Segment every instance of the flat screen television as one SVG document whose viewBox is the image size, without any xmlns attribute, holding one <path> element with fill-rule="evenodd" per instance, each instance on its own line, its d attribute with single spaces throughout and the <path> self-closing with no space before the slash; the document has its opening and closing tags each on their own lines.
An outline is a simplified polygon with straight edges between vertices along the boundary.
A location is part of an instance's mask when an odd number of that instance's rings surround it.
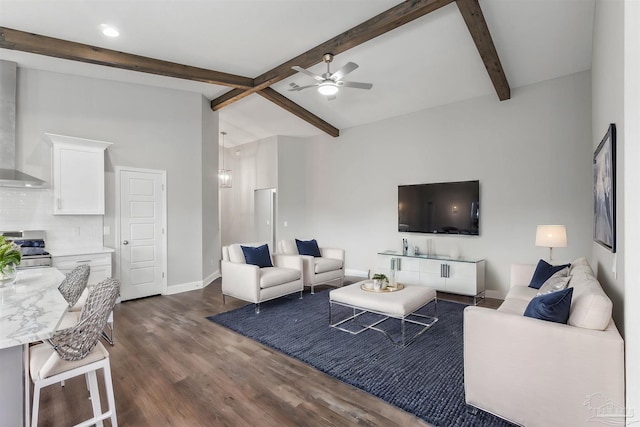
<svg viewBox="0 0 640 427">
<path fill-rule="evenodd" d="M 398 185 L 398 232 L 405 232 L 447 234 L 479 235 L 479 180 L 473 181 L 434 183 L 411 185 Z"/>
</svg>

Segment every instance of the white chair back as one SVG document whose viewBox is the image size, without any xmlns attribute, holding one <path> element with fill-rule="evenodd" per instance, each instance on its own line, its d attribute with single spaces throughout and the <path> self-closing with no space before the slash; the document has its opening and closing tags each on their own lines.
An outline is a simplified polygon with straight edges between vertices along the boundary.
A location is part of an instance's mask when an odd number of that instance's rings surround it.
<svg viewBox="0 0 640 427">
<path fill-rule="evenodd" d="M 297 246 L 294 239 L 287 239 L 286 240 L 282 240 L 278 242 L 278 252 L 283 254 L 292 255 L 297 255 L 299 254 Z"/>
<path fill-rule="evenodd" d="M 269 243 L 265 242 L 253 242 L 255 243 L 250 243 L 232 244 L 228 246 L 223 248 L 223 260 L 238 263 L 247 264 L 241 246 L 247 246 L 256 247 L 268 244 L 270 255 L 273 255 L 273 249 Z M 225 258 L 225 248 L 227 253 L 227 258 Z"/>
</svg>

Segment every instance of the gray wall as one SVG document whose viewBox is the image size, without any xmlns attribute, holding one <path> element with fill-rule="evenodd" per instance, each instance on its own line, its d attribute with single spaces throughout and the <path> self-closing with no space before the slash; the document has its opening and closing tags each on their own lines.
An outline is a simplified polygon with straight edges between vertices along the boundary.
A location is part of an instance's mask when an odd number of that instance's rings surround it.
<svg viewBox="0 0 640 427">
<path fill-rule="evenodd" d="M 219 270 L 219 261 L 221 257 L 219 218 L 218 178 L 218 162 L 219 152 L 218 137 L 219 133 L 218 128 L 218 113 L 211 110 L 209 100 L 201 96 L 202 136 L 202 226 L 202 278 L 207 280 L 204 285 L 209 284 Z"/>
<path fill-rule="evenodd" d="M 624 216 L 631 219 L 625 223 L 624 256 L 625 301 L 624 326 L 626 361 L 626 397 L 627 401 L 626 408 L 634 411 L 636 419 L 640 413 L 640 311 L 637 306 L 640 299 L 640 265 L 637 261 L 640 257 L 640 223 L 636 220 L 640 206 L 640 171 L 637 166 L 640 155 L 640 98 L 640 28 L 637 24 L 640 20 L 640 2 L 633 0 L 625 0 L 624 23 L 625 32 L 624 41 L 624 95 L 625 139 L 629 143 L 625 144 L 624 171 L 625 188 L 624 195 Z"/>
<path fill-rule="evenodd" d="M 343 130 L 340 138 L 316 137 L 308 152 L 308 235 L 318 238 L 324 245 L 345 248 L 347 256 L 346 269 L 365 272 L 376 265 L 376 252 L 388 249 L 400 250 L 403 236 L 424 251 L 430 238 L 434 252 L 447 255 L 454 248 L 461 256 L 485 258 L 487 262 L 486 283 L 493 296 L 505 295 L 509 285 L 510 263 L 536 263 L 539 258 L 548 258 L 548 249 L 534 246 L 537 224 L 567 224 L 569 247 L 554 250 L 554 261 L 570 261 L 578 257 L 591 255 L 592 191 L 591 83 L 589 71 L 576 74 L 512 90 L 512 100 L 500 102 L 492 95 L 414 113 L 368 125 Z M 397 185 L 402 184 L 468 180 L 479 179 L 481 184 L 480 237 L 419 235 L 397 232 Z"/>
<path fill-rule="evenodd" d="M 624 119 L 624 2 L 619 0 L 612 1 L 597 1 L 595 10 L 592 67 L 592 110 L 592 126 L 593 132 L 592 151 L 598 146 L 610 123 L 616 123 L 617 135 L 616 190 L 617 194 L 616 209 L 616 254 L 611 252 L 598 244 L 593 243 L 592 254 L 598 278 L 614 305 L 614 319 L 620 331 L 624 334 L 624 242 L 625 238 L 624 227 L 624 161 Z"/>
<path fill-rule="evenodd" d="M 215 121 L 214 112 L 204 113 L 203 100 L 200 94 L 27 69 L 19 69 L 18 89 L 18 163 L 26 171 L 49 180 L 51 172 L 51 148 L 42 135 L 47 132 L 113 142 L 106 155 L 106 212 L 104 224 L 111 228 L 111 234 L 104 237 L 104 245 L 115 246 L 114 197 L 114 169 L 116 165 L 163 170 L 167 170 L 168 222 L 168 286 L 181 285 L 202 280 L 203 268 L 203 205 L 202 142 L 205 117 L 208 123 Z M 204 237 L 216 241 L 216 235 Z M 210 205 L 206 212 L 211 215 Z"/>
<path fill-rule="evenodd" d="M 306 152 L 308 143 L 305 139 L 290 137 L 278 136 L 278 162 L 277 166 L 278 174 L 277 201 L 277 221 L 276 234 L 277 240 L 298 238 L 303 239 L 314 238 L 308 235 L 307 212 L 306 208 L 307 200 L 306 174 L 308 170 Z"/>
</svg>

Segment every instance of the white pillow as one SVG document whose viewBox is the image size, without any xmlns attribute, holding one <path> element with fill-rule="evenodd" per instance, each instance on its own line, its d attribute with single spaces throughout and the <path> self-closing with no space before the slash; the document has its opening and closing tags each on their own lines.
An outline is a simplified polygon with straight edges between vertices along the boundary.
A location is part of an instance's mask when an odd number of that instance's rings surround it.
<svg viewBox="0 0 640 427">
<path fill-rule="evenodd" d="M 557 273 L 545 281 L 538 291 L 537 296 L 543 295 L 562 290 L 567 287 L 572 276 L 556 277 Z"/>
</svg>

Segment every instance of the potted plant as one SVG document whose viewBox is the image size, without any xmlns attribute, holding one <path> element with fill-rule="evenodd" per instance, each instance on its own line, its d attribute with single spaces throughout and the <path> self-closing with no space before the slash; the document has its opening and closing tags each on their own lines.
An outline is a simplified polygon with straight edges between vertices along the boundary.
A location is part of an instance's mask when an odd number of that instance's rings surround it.
<svg viewBox="0 0 640 427">
<path fill-rule="evenodd" d="M 374 282 L 373 288 L 376 290 L 381 290 L 386 289 L 388 282 L 386 275 L 379 273 L 372 275 L 372 279 Z"/>
<path fill-rule="evenodd" d="M 19 246 L 12 242 L 7 241 L 4 236 L 0 236 L 0 287 L 11 285 L 15 282 L 16 274 L 16 268 L 21 260 L 21 254 Z"/>
</svg>

